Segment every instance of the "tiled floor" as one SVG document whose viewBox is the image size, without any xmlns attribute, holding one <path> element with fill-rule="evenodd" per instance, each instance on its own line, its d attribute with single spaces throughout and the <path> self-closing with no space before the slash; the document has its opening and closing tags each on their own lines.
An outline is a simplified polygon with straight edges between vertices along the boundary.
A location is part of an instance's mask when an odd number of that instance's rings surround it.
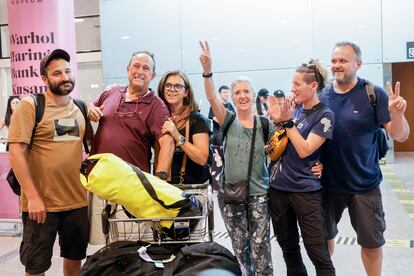
<svg viewBox="0 0 414 276">
<path fill-rule="evenodd" d="M 386 213 L 387 227 L 385 235 L 387 243 L 384 249 L 383 276 L 414 276 L 414 199 L 414 157 L 414 153 L 397 153 L 394 163 L 383 166 L 384 175 L 386 179 L 381 185 L 384 207 Z M 350 226 L 348 217 L 346 212 L 339 227 L 339 232 L 335 254 L 333 260 L 338 275 L 366 275 L 360 260 L 359 246 L 354 244 L 355 233 Z M 24 275 L 24 269 L 19 260 L 18 253 L 20 238 L 0 236 L 0 275 Z M 216 205 L 215 212 L 215 229 L 217 237 L 215 241 L 231 249 L 230 239 L 224 234 L 225 228 Z M 273 239 L 272 244 L 272 253 L 274 269 L 274 275 L 286 275 L 286 269 L 281 254 L 281 250 Z M 62 275 L 62 262 L 59 257 L 59 250 L 56 246 L 53 261 L 53 265 L 46 275 Z M 303 251 L 309 275 L 315 275 L 313 266 Z M 101 247 L 99 246 L 90 246 L 87 251 L 91 254 Z M 5 229 L 11 225 L 1 225 L 0 229 Z"/>
</svg>

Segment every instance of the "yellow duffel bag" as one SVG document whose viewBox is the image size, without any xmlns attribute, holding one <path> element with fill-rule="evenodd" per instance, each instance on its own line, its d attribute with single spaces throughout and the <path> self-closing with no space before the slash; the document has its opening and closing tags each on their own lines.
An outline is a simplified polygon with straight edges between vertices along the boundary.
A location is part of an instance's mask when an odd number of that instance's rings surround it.
<svg viewBox="0 0 414 276">
<path fill-rule="evenodd" d="M 90 156 L 83 163 L 81 169 L 81 182 L 85 188 L 97 195 L 110 201 L 122 205 L 129 213 L 138 218 L 168 218 L 200 216 L 202 213 L 202 208 L 200 202 L 194 196 L 190 196 L 178 188 L 150 174 L 143 172 L 138 168 L 124 161 L 115 155 L 108 153 L 103 153 Z M 161 221 L 161 225 L 166 234 L 173 238 L 182 238 L 190 233 L 188 230 L 180 230 L 174 229 L 173 221 Z M 199 220 L 190 220 L 190 229 L 193 230 L 197 224 Z"/>
</svg>

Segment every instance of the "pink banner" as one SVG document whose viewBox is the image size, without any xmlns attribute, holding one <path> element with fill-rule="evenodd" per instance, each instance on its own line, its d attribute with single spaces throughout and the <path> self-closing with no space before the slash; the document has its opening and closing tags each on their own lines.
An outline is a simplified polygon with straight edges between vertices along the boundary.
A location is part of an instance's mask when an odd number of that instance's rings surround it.
<svg viewBox="0 0 414 276">
<path fill-rule="evenodd" d="M 1 174 L 0 185 L 0 219 L 16 219 L 20 218 L 19 205 L 19 197 L 14 194 L 9 185 L 6 179 L 7 174 L 10 169 L 10 166 L 7 152 L 0 152 L 0 170 Z"/>
<path fill-rule="evenodd" d="M 18 95 L 22 97 L 32 94 L 45 92 L 47 88 L 42 80 L 39 67 L 41 59 L 53 50 L 57 48 L 61 48 L 67 51 L 71 57 L 71 64 L 72 74 L 75 79 L 77 70 L 76 53 L 76 44 L 74 14 L 74 5 L 73 0 L 7 0 L 8 8 L 10 54 L 13 95 Z M 76 86 L 71 95 L 73 97 L 78 97 Z"/>
</svg>

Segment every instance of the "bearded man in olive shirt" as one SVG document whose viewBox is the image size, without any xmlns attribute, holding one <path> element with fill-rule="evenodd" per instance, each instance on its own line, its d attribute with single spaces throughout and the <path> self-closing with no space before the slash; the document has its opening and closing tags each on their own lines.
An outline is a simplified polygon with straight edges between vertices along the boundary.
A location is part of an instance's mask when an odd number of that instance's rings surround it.
<svg viewBox="0 0 414 276">
<path fill-rule="evenodd" d="M 80 110 L 69 95 L 73 89 L 75 82 L 71 73 L 69 53 L 61 49 L 56 49 L 42 59 L 40 66 L 40 72 L 43 81 L 48 88 L 44 94 L 45 102 L 44 113 L 40 122 L 35 126 L 35 117 L 34 98 L 28 97 L 22 99 L 12 117 L 8 139 L 10 147 L 9 157 L 12 168 L 21 186 L 20 206 L 22 211 L 23 237 L 20 249 L 20 260 L 25 267 L 26 275 L 42 275 L 50 268 L 54 245 L 57 233 L 59 234 L 60 255 L 64 258 L 63 263 L 63 272 L 64 276 L 73 275 L 79 275 L 81 262 L 86 256 L 86 250 L 88 242 L 88 224 L 86 191 L 80 183 L 79 168 L 82 162 L 82 142 L 85 131 L 85 119 Z M 35 127 L 35 132 L 31 143 L 32 132 Z"/>
</svg>

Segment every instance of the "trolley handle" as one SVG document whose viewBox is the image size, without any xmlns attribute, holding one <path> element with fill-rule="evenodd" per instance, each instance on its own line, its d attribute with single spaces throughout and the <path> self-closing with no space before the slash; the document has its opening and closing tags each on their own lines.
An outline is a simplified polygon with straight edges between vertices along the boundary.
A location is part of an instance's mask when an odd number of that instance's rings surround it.
<svg viewBox="0 0 414 276">
<path fill-rule="evenodd" d="M 174 184 L 174 186 L 182 190 L 197 189 L 207 189 L 209 185 L 209 183 L 204 183 L 200 184 Z"/>
</svg>

